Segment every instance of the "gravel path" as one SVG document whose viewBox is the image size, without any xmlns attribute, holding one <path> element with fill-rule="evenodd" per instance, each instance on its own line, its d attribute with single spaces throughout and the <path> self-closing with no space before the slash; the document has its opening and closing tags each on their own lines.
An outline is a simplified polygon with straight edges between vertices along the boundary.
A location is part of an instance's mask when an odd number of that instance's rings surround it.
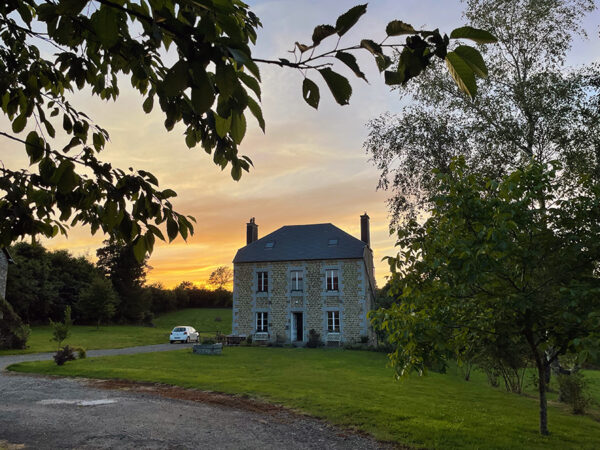
<svg viewBox="0 0 600 450">
<path fill-rule="evenodd" d="M 306 449 L 379 448 L 378 443 L 372 439 L 346 432 L 317 420 L 283 411 L 279 413 L 254 411 L 212 404 L 165 398 L 154 394 L 137 391 L 103 389 L 94 387 L 84 380 L 47 378 L 0 372 L 0 447 L 23 444 L 28 448 L 46 449 L 67 448 L 163 448 L 176 449 L 200 448 L 237 449 Z M 175 350 L 190 346 L 163 344 L 131 348 L 89 351 L 88 356 L 101 356 Z M 11 364 L 24 361 L 51 359 L 52 353 L 0 357 L 0 370 Z"/>
</svg>

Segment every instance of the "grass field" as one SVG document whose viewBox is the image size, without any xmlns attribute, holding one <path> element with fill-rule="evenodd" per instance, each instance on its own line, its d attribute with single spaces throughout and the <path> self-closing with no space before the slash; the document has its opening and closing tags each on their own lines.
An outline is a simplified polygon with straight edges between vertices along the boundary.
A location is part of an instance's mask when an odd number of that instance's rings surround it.
<svg viewBox="0 0 600 450">
<path fill-rule="evenodd" d="M 120 348 L 132 346 L 168 343 L 168 335 L 174 326 L 181 325 L 187 325 L 192 326 L 201 332 L 202 336 L 213 336 L 217 330 L 226 334 L 231 333 L 231 309 L 204 308 L 200 309 L 185 309 L 169 313 L 156 317 L 154 321 L 155 327 L 120 325 L 102 326 L 98 329 L 94 326 L 82 326 L 74 325 L 70 336 L 65 343 L 70 345 L 82 347 L 86 349 Z M 51 341 L 52 331 L 50 326 L 33 326 L 26 350 L 0 350 L 0 355 L 56 351 L 56 342 Z M 218 317 L 222 318 L 220 322 L 214 319 Z"/>
<path fill-rule="evenodd" d="M 197 356 L 187 350 L 172 352 L 98 358 L 74 361 L 60 367 L 51 362 L 24 363 L 12 366 L 10 370 L 58 375 L 100 378 L 115 378 L 164 383 L 192 388 L 253 396 L 290 407 L 344 426 L 354 427 L 370 433 L 379 439 L 395 441 L 410 446 L 436 448 L 600 448 L 600 411 L 594 410 L 587 416 L 573 416 L 565 406 L 556 403 L 551 394 L 549 412 L 550 437 L 541 437 L 538 433 L 538 407 L 535 395 L 517 395 L 488 387 L 483 374 L 475 372 L 470 382 L 465 382 L 454 368 L 448 375 L 432 374 L 422 378 L 412 377 L 404 381 L 394 381 L 392 370 L 386 367 L 386 354 L 332 349 L 311 350 L 304 349 L 238 347 L 225 349 L 223 356 Z M 587 375 L 596 401 L 600 402 L 600 372 L 588 371 Z"/>
</svg>

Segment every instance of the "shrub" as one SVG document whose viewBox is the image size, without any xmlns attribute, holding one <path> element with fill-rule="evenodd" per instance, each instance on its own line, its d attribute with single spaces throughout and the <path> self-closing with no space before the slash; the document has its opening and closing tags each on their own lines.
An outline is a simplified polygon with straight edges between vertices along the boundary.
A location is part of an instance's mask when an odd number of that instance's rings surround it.
<svg viewBox="0 0 600 450">
<path fill-rule="evenodd" d="M 558 400 L 562 402 L 570 405 L 574 414 L 584 414 L 586 409 L 589 405 L 591 400 L 587 392 L 587 383 L 582 372 L 576 372 L 569 375 L 565 374 L 561 374 L 557 375 L 557 379 L 559 386 Z"/>
<path fill-rule="evenodd" d="M 252 345 L 253 341 L 252 335 L 248 335 L 245 342 L 249 345 Z"/>
<path fill-rule="evenodd" d="M 310 330 L 309 331 L 308 340 L 306 346 L 309 348 L 316 348 L 321 347 L 323 346 L 323 342 L 321 340 L 320 334 L 315 331 L 317 330 L 312 329 Z"/>
<path fill-rule="evenodd" d="M 153 313 L 149 311 L 145 311 L 143 314 L 142 319 L 142 323 L 144 326 L 151 327 L 155 327 L 154 322 L 153 324 L 154 314 Z"/>
<path fill-rule="evenodd" d="M 71 361 L 76 359 L 75 354 L 74 356 L 73 349 L 69 345 L 65 345 L 64 347 L 58 350 L 54 356 L 54 359 L 57 365 L 61 366 L 65 364 L 67 361 Z"/>
<path fill-rule="evenodd" d="M 212 345 L 216 343 L 214 339 L 208 338 L 206 338 L 202 340 L 202 344 L 205 345 Z"/>
<path fill-rule="evenodd" d="M 87 357 L 87 353 L 85 349 L 82 347 L 76 347 L 72 349 L 74 350 L 72 351 L 77 352 L 77 359 L 84 359 Z"/>
<path fill-rule="evenodd" d="M 360 337 L 360 343 L 363 344 L 368 344 L 369 342 L 369 337 L 365 335 L 361 336 Z"/>
<path fill-rule="evenodd" d="M 29 336 L 30 332 L 29 326 L 23 324 L 22 320 L 9 303 L 5 299 L 0 296 L 0 349 L 25 349 L 27 340 Z"/>
</svg>

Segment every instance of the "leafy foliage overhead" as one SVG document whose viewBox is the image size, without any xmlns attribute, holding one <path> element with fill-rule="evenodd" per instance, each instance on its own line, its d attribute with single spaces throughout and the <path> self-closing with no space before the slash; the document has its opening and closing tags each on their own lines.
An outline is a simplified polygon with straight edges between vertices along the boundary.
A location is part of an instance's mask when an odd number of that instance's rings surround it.
<svg viewBox="0 0 600 450">
<path fill-rule="evenodd" d="M 158 108 L 164 116 L 164 127 L 170 131 L 178 124 L 185 127 L 185 144 L 191 148 L 199 145 L 223 170 L 228 166 L 235 181 L 252 165 L 251 160 L 237 151 L 247 131 L 247 112 L 254 116 L 261 130 L 266 128 L 260 105 L 261 92 L 258 62 L 298 68 L 304 72 L 316 69 L 339 104 L 347 104 L 352 92 L 349 81 L 323 60 L 331 55 L 360 78 L 366 79 L 350 50 L 371 51 L 388 84 L 405 84 L 431 64 L 433 57 L 447 58 L 450 38 L 435 31 L 416 31 L 409 25 L 395 19 L 386 27 L 388 38 L 409 34 L 405 43 L 387 44 L 366 39 L 354 46 L 314 55 L 315 48 L 333 34 L 340 40 L 366 12 L 367 5 L 358 5 L 340 16 L 334 25 L 319 25 L 312 34 L 312 46 L 297 43 L 294 53 L 296 61 L 254 59 L 251 49 L 261 25 L 257 16 L 241 0 L 57 0 L 51 1 L 11 0 L 0 5 L 0 105 L 13 129 L 0 131 L 0 135 L 23 144 L 31 165 L 27 168 L 0 167 L 0 245 L 7 246 L 20 238 L 38 235 L 52 237 L 77 224 L 89 225 L 93 233 L 99 230 L 113 238 L 132 243 L 137 260 L 152 252 L 156 239 L 173 241 L 178 235 L 185 239 L 193 232 L 193 218 L 174 211 L 171 199 L 177 195 L 172 189 L 161 189 L 155 176 L 143 170 L 121 170 L 97 158 L 108 142 L 110 134 L 69 102 L 70 94 L 84 89 L 103 100 L 116 100 L 120 94 L 119 80 L 127 79 L 143 98 L 141 106 L 146 113 Z M 474 77 L 486 74 L 477 50 L 473 48 L 447 59 L 458 85 L 470 95 L 475 95 Z M 305 78 L 301 94 L 310 106 L 318 107 L 320 97 L 318 85 Z M 495 39 L 481 30 L 462 28 L 453 32 L 456 38 L 490 42 Z M 391 59 L 382 49 L 402 48 L 400 65 L 390 71 Z M 175 55 L 175 63 L 168 64 L 164 54 Z M 65 133 L 56 134 L 59 126 Z"/>
</svg>

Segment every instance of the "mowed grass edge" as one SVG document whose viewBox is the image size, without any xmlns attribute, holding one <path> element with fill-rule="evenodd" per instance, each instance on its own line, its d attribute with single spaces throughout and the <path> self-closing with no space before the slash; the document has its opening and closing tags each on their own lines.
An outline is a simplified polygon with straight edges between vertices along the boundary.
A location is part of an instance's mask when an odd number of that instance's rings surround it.
<svg viewBox="0 0 600 450">
<path fill-rule="evenodd" d="M 403 381 L 394 380 L 392 369 L 386 367 L 386 355 L 373 352 L 324 349 L 317 350 L 303 349 L 241 347 L 225 348 L 223 356 L 201 356 L 192 354 L 190 350 L 78 360 L 59 367 L 51 362 L 24 363 L 11 366 L 9 370 L 56 375 L 107 379 L 111 378 L 160 383 L 225 393 L 251 396 L 289 407 L 346 427 L 352 427 L 369 433 L 379 439 L 416 447 L 443 448 L 600 448 L 600 426 L 597 409 L 589 416 L 576 416 L 569 413 L 566 407 L 551 401 L 549 411 L 550 437 L 543 437 L 538 434 L 538 406 L 536 396 L 511 394 L 487 386 L 484 374 L 475 372 L 469 382 L 464 381 L 455 368 L 445 375 L 432 373 L 425 377 L 412 377 Z M 600 385 L 600 373 L 591 371 L 586 373 L 596 394 Z"/>
</svg>

